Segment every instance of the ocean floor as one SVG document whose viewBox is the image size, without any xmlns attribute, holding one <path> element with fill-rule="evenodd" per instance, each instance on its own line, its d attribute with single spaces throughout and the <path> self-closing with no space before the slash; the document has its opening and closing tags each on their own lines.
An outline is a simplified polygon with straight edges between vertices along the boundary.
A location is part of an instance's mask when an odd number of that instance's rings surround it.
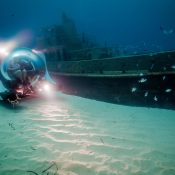
<svg viewBox="0 0 175 175">
<path fill-rule="evenodd" d="M 112 104 L 56 93 L 55 98 L 49 98 L 43 97 L 39 99 L 31 99 L 21 102 L 20 106 L 13 110 L 0 104 L 0 175 L 98 175 L 171 175 L 175 174 L 175 111 L 168 110 L 125 106 Z"/>
</svg>

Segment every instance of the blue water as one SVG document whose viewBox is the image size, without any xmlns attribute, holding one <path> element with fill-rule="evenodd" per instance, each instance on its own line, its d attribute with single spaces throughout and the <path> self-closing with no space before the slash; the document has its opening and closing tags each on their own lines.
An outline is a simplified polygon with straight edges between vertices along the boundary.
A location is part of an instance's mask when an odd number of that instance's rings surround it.
<svg viewBox="0 0 175 175">
<path fill-rule="evenodd" d="M 0 13 L 1 28 L 0 29 L 0 38 L 9 39 L 7 40 L 14 39 L 16 35 L 20 37 L 20 33 L 28 32 L 25 36 L 25 41 L 21 44 L 32 46 L 35 41 L 35 37 L 41 28 L 51 26 L 55 24 L 60 24 L 62 11 L 64 12 L 74 20 L 79 32 L 85 32 L 92 39 L 104 46 L 106 44 L 110 46 L 121 46 L 127 49 L 134 47 L 134 50 L 142 51 L 146 50 L 150 51 L 155 50 L 170 50 L 175 49 L 174 43 L 175 37 L 174 31 L 169 33 L 163 31 L 175 30 L 175 24 L 174 20 L 175 12 L 175 2 L 172 0 L 141 0 L 143 1 L 137 0 L 94 0 L 66 0 L 62 1 L 54 0 L 51 1 L 47 0 L 28 0 L 24 2 L 23 0 L 17 0 L 13 1 L 9 0 L 1 0 Z M 30 34 L 30 38 L 26 36 Z M 18 40 L 19 43 L 22 42 Z"/>
</svg>

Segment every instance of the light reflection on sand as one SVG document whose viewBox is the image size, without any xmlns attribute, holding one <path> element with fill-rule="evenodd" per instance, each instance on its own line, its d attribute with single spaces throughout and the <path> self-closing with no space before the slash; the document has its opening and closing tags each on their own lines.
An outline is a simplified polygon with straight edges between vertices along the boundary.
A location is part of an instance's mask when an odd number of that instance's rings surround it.
<svg viewBox="0 0 175 175">
<path fill-rule="evenodd" d="M 63 175 L 67 174 L 72 175 L 80 174 L 81 175 L 94 175 L 98 174 L 103 175 L 122 174 L 120 175 L 141 174 L 175 174 L 175 111 L 155 109 L 139 108 L 114 105 L 61 94 L 58 93 L 55 99 L 50 100 L 42 99 L 29 100 L 22 103 L 25 109 L 10 111 L 4 107 L 0 106 L 0 175 L 12 174 L 17 175 L 29 175 L 33 174 L 31 171 L 38 173 L 39 175 L 49 173 L 49 175 L 56 174 Z"/>
</svg>

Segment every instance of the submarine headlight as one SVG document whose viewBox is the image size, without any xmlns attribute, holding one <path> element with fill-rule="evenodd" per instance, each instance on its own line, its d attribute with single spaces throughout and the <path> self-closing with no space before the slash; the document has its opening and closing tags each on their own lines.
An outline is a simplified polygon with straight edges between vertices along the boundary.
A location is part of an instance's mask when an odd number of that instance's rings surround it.
<svg viewBox="0 0 175 175">
<path fill-rule="evenodd" d="M 46 83 L 45 83 L 41 84 L 41 85 L 38 89 L 39 92 L 49 92 L 50 93 L 52 89 L 50 85 L 51 84 Z"/>
<path fill-rule="evenodd" d="M 48 84 L 44 84 L 43 88 L 45 91 L 49 91 L 50 89 L 50 85 Z"/>
<path fill-rule="evenodd" d="M 0 47 L 0 55 L 7 56 L 9 53 L 7 49 L 7 48 L 2 47 L 1 49 Z"/>
<path fill-rule="evenodd" d="M 45 83 L 42 83 L 40 87 L 38 88 L 38 92 L 43 96 L 49 98 L 53 98 L 54 96 L 54 89 L 52 85 L 47 82 L 43 82 Z"/>
</svg>

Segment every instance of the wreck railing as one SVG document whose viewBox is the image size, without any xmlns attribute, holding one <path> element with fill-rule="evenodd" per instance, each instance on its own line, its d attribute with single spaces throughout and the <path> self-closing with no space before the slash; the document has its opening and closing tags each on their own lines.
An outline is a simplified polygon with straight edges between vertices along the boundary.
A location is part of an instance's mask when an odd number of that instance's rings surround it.
<svg viewBox="0 0 175 175">
<path fill-rule="evenodd" d="M 154 54 L 149 54 L 132 56 L 118 57 L 111 58 L 97 59 L 88 60 L 74 61 L 49 61 L 47 62 L 49 70 L 53 72 L 61 73 L 80 74 L 92 74 L 113 75 L 120 74 L 135 73 L 139 74 L 137 73 L 158 72 L 174 72 L 175 70 L 175 51 L 171 51 L 173 52 L 165 52 Z"/>
</svg>

